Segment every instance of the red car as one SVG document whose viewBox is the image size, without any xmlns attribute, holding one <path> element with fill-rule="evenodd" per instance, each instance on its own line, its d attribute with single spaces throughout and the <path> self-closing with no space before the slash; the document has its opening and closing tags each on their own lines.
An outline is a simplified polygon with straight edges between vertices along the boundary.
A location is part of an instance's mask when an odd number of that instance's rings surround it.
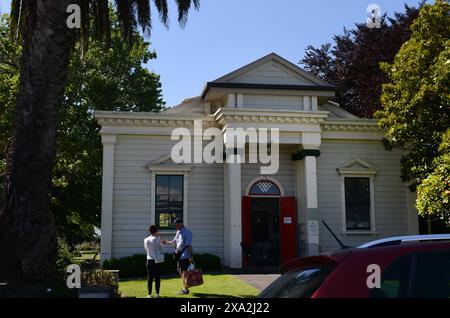
<svg viewBox="0 0 450 318">
<path fill-rule="evenodd" d="M 282 265 L 281 270 L 282 276 L 266 288 L 258 297 L 263 298 L 297 298 L 301 297 L 324 298 L 450 298 L 450 235 L 439 235 L 437 236 L 426 236 L 404 237 L 380 240 L 354 248 L 346 249 L 333 253 L 294 259 Z"/>
</svg>

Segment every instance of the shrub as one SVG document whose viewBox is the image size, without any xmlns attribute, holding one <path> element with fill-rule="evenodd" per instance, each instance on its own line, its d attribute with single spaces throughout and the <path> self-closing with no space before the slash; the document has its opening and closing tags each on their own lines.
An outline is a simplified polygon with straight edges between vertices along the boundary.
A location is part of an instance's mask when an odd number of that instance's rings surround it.
<svg viewBox="0 0 450 318">
<path fill-rule="evenodd" d="M 90 287 L 107 288 L 111 288 L 113 297 L 118 297 L 119 295 L 118 289 L 119 287 L 115 277 L 112 273 L 102 270 L 93 270 L 89 271 L 83 271 L 81 277 L 81 281 L 82 287 Z"/>
<path fill-rule="evenodd" d="M 113 258 L 109 260 L 105 260 L 103 263 L 103 269 L 115 269 L 119 270 L 119 276 L 122 278 L 137 277 L 147 276 L 146 261 L 146 255 L 142 254 L 136 254 L 134 255 L 118 259 Z M 221 269 L 221 262 L 219 257 L 211 254 L 194 254 L 195 266 L 205 271 L 216 271 Z M 161 266 L 161 274 L 165 275 L 170 274 L 176 274 L 176 265 L 171 254 L 165 254 L 165 262 Z"/>
<path fill-rule="evenodd" d="M 64 239 L 60 238 L 58 238 L 57 245 L 57 253 L 56 266 L 57 274 L 60 275 L 65 275 L 67 267 L 67 266 L 74 263 L 74 261 L 72 253 L 69 246 Z"/>
</svg>

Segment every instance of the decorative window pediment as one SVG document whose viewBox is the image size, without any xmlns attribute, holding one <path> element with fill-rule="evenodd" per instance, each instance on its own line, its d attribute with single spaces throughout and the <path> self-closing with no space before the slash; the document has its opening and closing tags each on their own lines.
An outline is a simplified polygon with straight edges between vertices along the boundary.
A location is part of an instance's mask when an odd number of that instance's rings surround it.
<svg viewBox="0 0 450 318">
<path fill-rule="evenodd" d="M 359 159 L 354 159 L 338 167 L 337 170 L 340 175 L 341 183 L 342 226 L 342 232 L 345 234 L 371 234 L 376 235 L 376 228 L 374 183 L 375 175 L 377 171 L 375 167 L 366 161 Z"/>
<path fill-rule="evenodd" d="M 164 155 L 155 160 L 150 162 L 147 166 L 150 171 L 156 171 L 154 170 L 161 171 L 190 171 L 191 169 L 191 165 L 181 164 L 175 164 L 172 160 L 171 153 Z"/>
<path fill-rule="evenodd" d="M 346 174 L 375 175 L 377 172 L 376 168 L 372 165 L 363 160 L 359 159 L 355 159 L 337 168 L 337 171 L 341 174 Z"/>
</svg>

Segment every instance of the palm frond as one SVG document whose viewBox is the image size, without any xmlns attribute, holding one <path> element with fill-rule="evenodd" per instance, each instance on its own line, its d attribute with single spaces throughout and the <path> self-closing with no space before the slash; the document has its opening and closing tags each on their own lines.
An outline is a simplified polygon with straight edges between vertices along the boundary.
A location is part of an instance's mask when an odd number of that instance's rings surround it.
<svg viewBox="0 0 450 318">
<path fill-rule="evenodd" d="M 109 12 L 109 1 L 107 0 L 96 0 L 97 12 L 95 16 L 100 34 L 106 41 L 107 47 L 109 47 L 110 43 L 111 32 L 111 28 Z"/>
<path fill-rule="evenodd" d="M 192 4 L 194 4 L 194 9 L 198 10 L 200 6 L 200 0 L 176 0 L 176 1 L 178 8 L 178 21 L 183 28 L 186 24 L 188 19 L 189 8 L 190 9 Z"/>
<path fill-rule="evenodd" d="M 115 0 L 116 8 L 124 39 L 131 45 L 132 35 L 134 31 L 135 33 L 136 28 L 136 24 L 135 13 L 136 13 L 135 2 L 137 0 Z"/>
<path fill-rule="evenodd" d="M 81 0 L 80 2 L 81 16 L 81 28 L 80 32 L 81 48 L 81 56 L 84 56 L 85 53 L 88 49 L 89 40 L 90 18 L 90 0 Z"/>
<path fill-rule="evenodd" d="M 164 26 L 168 27 L 169 20 L 168 11 L 168 7 L 167 0 L 154 0 L 154 3 L 158 11 L 160 19 Z"/>
<path fill-rule="evenodd" d="M 152 26 L 152 21 L 151 12 L 150 1 L 148 0 L 136 0 L 137 8 L 137 18 L 138 22 L 141 27 L 144 34 L 150 34 Z"/>
</svg>

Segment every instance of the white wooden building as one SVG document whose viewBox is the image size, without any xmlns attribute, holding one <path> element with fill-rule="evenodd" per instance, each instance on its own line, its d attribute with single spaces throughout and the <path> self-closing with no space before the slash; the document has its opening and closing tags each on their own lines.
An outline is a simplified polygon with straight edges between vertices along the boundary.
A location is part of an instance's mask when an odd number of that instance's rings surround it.
<svg viewBox="0 0 450 318">
<path fill-rule="evenodd" d="M 143 240 L 150 224 L 158 224 L 164 237 L 171 238 L 174 232 L 169 223 L 175 216 L 182 217 L 193 233 L 195 253 L 211 253 L 220 257 L 226 266 L 238 268 L 257 260 L 259 264 L 276 265 L 293 257 L 313 254 L 338 249 L 338 244 L 319 221 L 324 220 L 345 244 L 354 246 L 374 239 L 397 235 L 418 234 L 418 217 L 414 206 L 415 198 L 400 179 L 400 151 L 385 152 L 382 143 L 383 131 L 379 129 L 375 120 L 359 119 L 329 100 L 334 96 L 333 87 L 279 56 L 273 53 L 207 84 L 200 96 L 184 100 L 181 104 L 161 113 L 96 112 L 95 116 L 102 127 L 103 157 L 103 178 L 101 260 L 143 253 Z M 183 127 L 193 130 L 195 120 L 202 120 L 203 128 L 218 127 L 226 135 L 227 128 L 250 127 L 278 128 L 280 132 L 280 168 L 274 175 L 260 175 L 259 164 L 213 163 L 174 164 L 171 157 L 171 150 L 176 141 L 170 140 L 174 128 Z M 243 254 L 241 244 L 255 257 L 249 261 Z M 249 147 L 236 150 L 248 152 Z"/>
</svg>

